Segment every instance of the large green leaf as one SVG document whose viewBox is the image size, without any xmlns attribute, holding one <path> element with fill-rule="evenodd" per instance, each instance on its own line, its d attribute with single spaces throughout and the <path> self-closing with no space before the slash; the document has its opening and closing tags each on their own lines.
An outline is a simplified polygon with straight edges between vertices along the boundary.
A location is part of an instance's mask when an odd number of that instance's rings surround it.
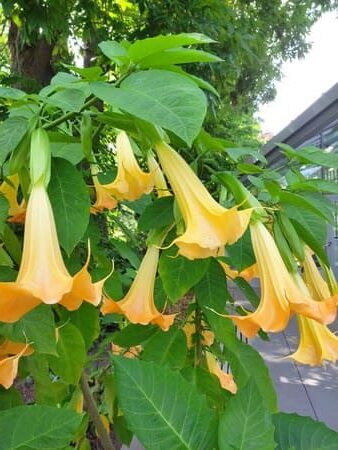
<svg viewBox="0 0 338 450">
<path fill-rule="evenodd" d="M 14 88 L 6 86 L 0 86 L 0 97 L 3 98 L 7 99 L 16 100 L 25 96 L 26 95 L 27 95 L 24 91 Z"/>
<path fill-rule="evenodd" d="M 4 230 L 6 221 L 8 217 L 9 203 L 7 199 L 4 195 L 0 194 L 0 232 L 1 234 Z"/>
<path fill-rule="evenodd" d="M 82 177 L 75 167 L 69 162 L 63 159 L 53 158 L 51 178 L 48 191 L 52 205 L 60 243 L 69 255 L 83 236 L 88 225 L 90 212 L 90 199 L 86 185 Z"/>
<path fill-rule="evenodd" d="M 327 427 L 324 423 L 316 421 L 309 417 L 302 416 L 295 414 L 279 413 L 273 415 L 273 420 L 275 427 L 275 439 L 278 444 L 277 450 L 337 450 L 338 446 L 338 433 Z"/>
<path fill-rule="evenodd" d="M 71 384 L 77 385 L 79 381 L 82 372 L 86 357 L 85 341 L 77 327 L 70 323 L 68 323 L 57 330 L 59 335 L 57 345 L 57 350 L 58 356 L 53 356 L 49 357 L 50 368 L 64 381 Z"/>
<path fill-rule="evenodd" d="M 49 406 L 21 406 L 0 412 L 0 450 L 60 450 L 70 443 L 74 437 L 75 433 L 81 422 L 82 417 L 73 411 Z"/>
<path fill-rule="evenodd" d="M 185 333 L 177 326 L 172 326 L 168 331 L 164 332 L 162 330 L 158 330 L 146 343 L 143 350 L 142 359 L 149 361 L 153 361 L 160 365 L 169 366 L 173 368 L 182 368 L 185 362 L 187 354 L 187 346 Z"/>
<path fill-rule="evenodd" d="M 45 98 L 44 101 L 49 104 L 57 107 L 65 111 L 74 112 L 79 112 L 84 104 L 86 98 L 86 94 L 81 89 L 70 88 L 59 91 L 54 94 L 50 96 Z"/>
<path fill-rule="evenodd" d="M 230 401 L 220 420 L 218 434 L 219 450 L 275 450 L 274 433 L 271 414 L 265 405 L 264 399 L 255 384 L 254 379 L 249 379 L 247 383 Z"/>
<path fill-rule="evenodd" d="M 17 116 L 9 118 L 0 124 L 0 165 L 3 164 L 8 154 L 14 150 L 18 145 L 24 136 L 28 129 L 28 121 L 26 118 Z"/>
<path fill-rule="evenodd" d="M 147 206 L 144 211 L 141 215 L 138 222 L 138 226 L 139 230 L 143 231 L 152 229 L 159 228 L 166 226 L 174 222 L 174 216 L 173 209 L 174 199 L 171 195 L 166 197 L 163 197 L 156 200 Z"/>
<path fill-rule="evenodd" d="M 161 70 L 141 71 L 131 75 L 122 83 L 120 88 L 113 87 L 107 83 L 99 82 L 91 84 L 93 94 L 107 103 L 153 124 L 171 131 L 190 145 L 199 132 L 206 113 L 206 98 L 202 90 L 192 81 L 186 77 L 173 72 Z"/>
<path fill-rule="evenodd" d="M 206 272 L 210 261 L 209 259 L 203 259 L 189 260 L 182 256 L 175 256 L 177 252 L 177 247 L 172 247 L 161 254 L 159 265 L 159 271 L 165 292 L 166 292 L 170 300 L 174 303 L 181 298 L 197 283 L 198 283 Z"/>
<path fill-rule="evenodd" d="M 172 64 L 182 64 L 198 62 L 218 62 L 222 61 L 222 59 L 210 53 L 204 51 L 193 49 L 179 48 L 174 49 L 169 49 L 158 52 L 151 55 L 143 59 L 140 63 L 140 68 L 157 67 L 164 66 Z"/>
<path fill-rule="evenodd" d="M 225 305 L 228 298 L 228 293 L 225 272 L 219 263 L 214 259 L 212 259 L 204 276 L 196 286 L 195 289 L 196 298 L 200 306 L 209 307 L 219 312 L 224 313 Z"/>
<path fill-rule="evenodd" d="M 113 342 L 121 347 L 126 348 L 140 344 L 149 339 L 152 335 L 158 331 L 158 327 L 154 325 L 146 325 L 146 326 L 138 324 L 129 324 L 119 332 L 115 333 L 113 338 Z"/>
<path fill-rule="evenodd" d="M 338 194 L 338 183 L 334 181 L 325 180 L 319 179 L 310 179 L 302 181 L 297 181 L 288 187 L 293 190 L 306 191 L 323 192 L 325 193 Z"/>
<path fill-rule="evenodd" d="M 254 254 L 252 245 L 251 238 L 250 230 L 248 229 L 240 239 L 236 243 L 232 245 L 228 245 L 226 248 L 227 253 L 231 260 L 231 265 L 237 269 L 237 270 L 241 271 L 246 268 L 255 263 L 256 259 Z"/>
<path fill-rule="evenodd" d="M 291 204 L 302 210 L 307 210 L 317 215 L 321 218 L 330 222 L 332 219 L 331 214 L 327 214 L 327 211 L 317 207 L 314 203 L 303 196 L 285 191 L 280 191 L 280 200 L 282 207 L 286 204 Z"/>
<path fill-rule="evenodd" d="M 215 445 L 216 433 L 216 420 L 214 411 L 208 407 L 205 397 L 199 394 L 192 385 L 187 382 L 180 374 L 169 369 L 152 363 L 119 357 L 114 359 L 116 373 L 118 397 L 120 406 L 125 415 L 129 429 L 133 431 L 143 445 L 149 450 L 198 450 L 213 449 Z"/>
<path fill-rule="evenodd" d="M 127 63 L 129 62 L 129 58 L 127 52 L 127 51 L 122 45 L 115 41 L 104 41 L 100 43 L 99 42 L 99 47 L 104 55 L 106 56 L 118 65 L 122 65 Z"/>
<path fill-rule="evenodd" d="M 13 387 L 9 388 L 11 389 L 6 389 L 2 387 L 0 387 L 0 410 L 4 410 L 13 408 L 14 407 L 22 405 L 23 403 L 20 393 Z"/>
<path fill-rule="evenodd" d="M 84 302 L 78 310 L 68 313 L 70 322 L 74 324 L 80 331 L 84 340 L 87 350 L 89 349 L 93 342 L 99 335 L 100 331 L 99 316 L 99 310 L 89 303 Z"/>
</svg>

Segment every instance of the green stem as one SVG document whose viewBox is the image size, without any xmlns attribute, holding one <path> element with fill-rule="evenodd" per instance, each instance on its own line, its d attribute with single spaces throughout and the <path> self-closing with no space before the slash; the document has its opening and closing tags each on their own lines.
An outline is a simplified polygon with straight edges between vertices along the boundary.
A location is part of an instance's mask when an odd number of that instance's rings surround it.
<svg viewBox="0 0 338 450">
<path fill-rule="evenodd" d="M 86 407 L 89 415 L 96 428 L 101 443 L 104 450 L 117 450 L 111 441 L 111 440 L 107 431 L 104 426 L 99 413 L 98 409 L 91 392 L 86 376 L 83 372 L 81 377 L 80 382 L 81 389 L 84 397 Z"/>
<path fill-rule="evenodd" d="M 195 351 L 194 366 L 197 367 L 200 365 L 202 357 L 202 316 L 200 308 L 197 305 L 195 312 Z"/>
</svg>

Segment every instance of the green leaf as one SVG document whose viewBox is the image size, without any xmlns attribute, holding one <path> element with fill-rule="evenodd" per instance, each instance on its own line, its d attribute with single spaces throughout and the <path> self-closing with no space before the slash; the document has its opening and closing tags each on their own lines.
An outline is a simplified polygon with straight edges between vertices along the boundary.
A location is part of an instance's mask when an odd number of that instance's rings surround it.
<svg viewBox="0 0 338 450">
<path fill-rule="evenodd" d="M 13 387 L 9 389 L 5 389 L 2 387 L 0 387 L 0 410 L 5 410 L 10 409 L 14 407 L 22 405 L 23 403 L 20 393 Z"/>
<path fill-rule="evenodd" d="M 0 233 L 3 233 L 5 226 L 6 221 L 8 217 L 9 203 L 7 199 L 4 195 L 0 194 Z"/>
<path fill-rule="evenodd" d="M 69 313 L 69 318 L 72 324 L 74 324 L 80 331 L 84 340 L 87 351 L 92 344 L 94 340 L 98 337 L 100 332 L 99 315 L 99 310 L 92 305 L 88 303 L 84 302 L 78 310 Z"/>
<path fill-rule="evenodd" d="M 264 164 L 268 163 L 266 159 L 259 150 L 248 148 L 225 148 L 226 153 L 228 153 L 230 157 L 236 161 L 236 162 L 241 159 L 247 156 L 250 156 Z"/>
<path fill-rule="evenodd" d="M 82 238 L 87 228 L 89 222 L 90 208 L 90 199 L 86 185 L 81 175 L 71 163 L 61 158 L 53 160 L 51 178 L 48 190 L 53 209 L 54 216 L 59 239 L 61 245 L 69 255 Z"/>
<path fill-rule="evenodd" d="M 61 142 L 51 142 L 51 148 L 52 156 L 58 158 L 62 158 L 67 160 L 74 165 L 78 164 L 78 163 L 84 159 L 84 154 L 82 145 L 78 142 L 69 143 Z"/>
<path fill-rule="evenodd" d="M 114 62 L 119 66 L 123 65 L 129 62 L 129 57 L 127 51 L 122 45 L 115 41 L 103 41 L 98 45 L 103 54 L 108 58 Z"/>
<path fill-rule="evenodd" d="M 26 341 L 33 346 L 34 349 L 40 353 L 52 354 L 56 355 L 56 342 L 54 316 L 52 310 L 49 305 L 40 305 L 25 315 L 18 321 L 12 324 L 0 324 L 0 333 L 5 335 L 13 341 L 22 342 Z"/>
<path fill-rule="evenodd" d="M 255 289 L 243 278 L 239 277 L 236 277 L 233 281 L 237 286 L 245 295 L 246 297 L 255 308 L 257 308 L 260 302 L 260 298 L 257 293 Z"/>
<path fill-rule="evenodd" d="M 324 423 L 316 421 L 309 417 L 306 417 L 295 414 L 281 413 L 273 414 L 273 420 L 275 427 L 275 439 L 278 443 L 277 450 L 336 450 L 338 447 L 338 433 L 327 427 Z"/>
<path fill-rule="evenodd" d="M 298 181 L 288 186 L 291 190 L 307 191 L 321 192 L 325 193 L 338 194 L 338 183 L 334 181 L 325 180 L 319 179 L 310 179 L 306 180 L 300 182 Z"/>
<path fill-rule="evenodd" d="M 185 333 L 177 326 L 173 326 L 166 332 L 159 330 L 154 334 L 150 338 L 144 346 L 142 355 L 142 359 L 148 361 L 153 361 L 159 365 L 168 366 L 174 369 L 178 369 L 183 367 L 187 356 L 187 346 Z"/>
<path fill-rule="evenodd" d="M 86 99 L 86 95 L 83 90 L 73 88 L 69 88 L 57 92 L 50 96 L 45 98 L 44 101 L 48 104 L 59 108 L 64 111 L 73 112 L 79 112 L 83 106 Z"/>
<path fill-rule="evenodd" d="M 260 168 L 260 167 L 250 163 L 241 163 L 237 164 L 237 169 L 242 173 L 249 174 L 253 174 L 260 173 L 264 172 L 264 169 Z"/>
<path fill-rule="evenodd" d="M 113 342 L 123 348 L 129 348 L 129 347 L 141 344 L 149 339 L 152 335 L 158 331 L 158 327 L 154 325 L 145 325 L 147 326 L 136 324 L 129 324 L 120 331 L 114 334 L 113 338 Z"/>
<path fill-rule="evenodd" d="M 231 260 L 231 267 L 235 267 L 239 271 L 241 271 L 255 263 L 256 259 L 254 254 L 252 245 L 251 238 L 250 230 L 248 229 L 243 235 L 235 244 L 226 246 L 226 251 L 228 255 Z"/>
<path fill-rule="evenodd" d="M 222 61 L 222 59 L 210 53 L 199 50 L 193 49 L 179 48 L 174 49 L 169 49 L 155 53 L 143 59 L 140 63 L 141 68 L 157 67 L 162 66 L 173 64 L 184 64 L 198 62 L 218 62 Z"/>
<path fill-rule="evenodd" d="M 15 149 L 23 138 L 28 130 L 28 121 L 26 118 L 19 116 L 9 118 L 0 124 L 0 165 L 2 165 L 6 159 L 7 155 Z"/>
<path fill-rule="evenodd" d="M 173 208 L 174 200 L 173 196 L 166 196 L 168 197 L 163 197 L 156 200 L 152 203 L 147 206 L 141 215 L 138 221 L 138 227 L 140 231 L 145 231 L 156 228 L 161 228 L 170 224 L 174 222 L 174 217 Z"/>
<path fill-rule="evenodd" d="M 61 377 L 63 381 L 74 385 L 78 385 L 86 358 L 85 342 L 78 328 L 70 323 L 67 324 L 59 328 L 59 336 L 57 344 L 57 350 L 58 356 L 53 356 L 49 357 L 50 366 L 54 373 Z"/>
<path fill-rule="evenodd" d="M 173 72 L 161 70 L 149 70 L 135 73 L 131 75 L 122 83 L 120 88 L 115 88 L 106 83 L 91 83 L 93 94 L 107 103 L 153 124 L 173 132 L 190 145 L 199 132 L 206 113 L 206 98 L 202 90 L 197 87 L 195 83 L 186 77 Z"/>
<path fill-rule="evenodd" d="M 73 411 L 49 406 L 20 406 L 12 409 L 0 412 L 0 433 L 1 437 L 0 444 L 0 450 L 26 450 L 30 449 L 39 450 L 59 450 L 68 445 L 73 438 L 77 429 L 81 423 L 82 417 Z"/>
<path fill-rule="evenodd" d="M 159 272 L 163 285 L 164 289 L 170 300 L 174 303 L 183 297 L 193 286 L 199 282 L 206 272 L 208 268 L 210 260 L 208 259 L 201 259 L 189 260 L 182 256 L 176 256 L 177 252 L 177 247 L 172 247 L 169 249 L 164 251 L 160 257 L 159 268 Z"/>
<path fill-rule="evenodd" d="M 0 86 L 0 97 L 2 98 L 14 100 L 17 100 L 27 95 L 26 94 L 24 91 L 14 88 L 6 86 Z"/>
<path fill-rule="evenodd" d="M 280 191 L 279 196 L 281 205 L 283 206 L 286 204 L 291 204 L 303 210 L 307 210 L 329 222 L 333 221 L 331 215 L 328 215 L 326 211 L 321 209 L 317 207 L 309 200 L 308 200 L 303 196 L 296 194 L 284 191 Z"/>
<path fill-rule="evenodd" d="M 209 307 L 219 312 L 223 312 L 228 298 L 228 294 L 226 278 L 224 271 L 220 264 L 215 259 L 211 259 L 209 266 L 204 276 L 195 287 L 196 298 L 200 306 Z"/>
<path fill-rule="evenodd" d="M 194 450 L 211 449 L 215 447 L 216 427 L 216 420 L 214 411 L 208 407 L 205 397 L 198 394 L 193 385 L 189 384 L 181 375 L 167 368 L 151 363 L 119 357 L 114 359 L 116 374 L 119 403 L 121 408 L 124 413 L 129 429 L 133 431 L 143 445 L 149 450 L 187 449 Z"/>
<path fill-rule="evenodd" d="M 203 34 L 195 33 L 182 33 L 175 35 L 160 35 L 158 36 L 135 41 L 128 49 L 128 54 L 134 63 L 138 63 L 147 57 L 164 50 L 171 49 L 187 45 L 206 44 L 216 42 Z"/>
<path fill-rule="evenodd" d="M 338 153 L 332 153 L 326 152 L 322 149 L 314 147 L 305 147 L 296 151 L 294 157 L 303 163 L 320 165 L 321 166 L 332 168 L 338 168 Z"/>
<path fill-rule="evenodd" d="M 264 400 L 254 382 L 251 378 L 247 383 L 230 401 L 220 420 L 218 434 L 219 450 L 275 450 L 274 433 L 274 427 L 272 423 L 272 418 L 270 413 L 266 408 Z"/>
</svg>

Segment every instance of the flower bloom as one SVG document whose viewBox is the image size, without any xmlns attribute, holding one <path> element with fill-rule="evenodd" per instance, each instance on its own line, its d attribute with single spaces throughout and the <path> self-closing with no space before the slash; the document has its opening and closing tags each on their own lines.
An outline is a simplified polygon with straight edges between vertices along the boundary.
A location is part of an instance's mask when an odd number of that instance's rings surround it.
<svg viewBox="0 0 338 450">
<path fill-rule="evenodd" d="M 124 314 L 131 323 L 147 325 L 148 323 L 156 324 L 166 332 L 174 321 L 175 315 L 163 315 L 157 309 L 154 302 L 154 287 L 159 257 L 159 249 L 150 245 L 143 259 L 136 276 L 127 294 L 121 301 L 117 302 L 107 298 L 104 301 L 101 311 L 104 314 L 115 313 Z"/>
<path fill-rule="evenodd" d="M 237 390 L 237 386 L 233 378 L 233 374 L 228 374 L 223 371 L 219 365 L 216 358 L 212 353 L 206 351 L 205 356 L 206 354 L 206 359 L 207 365 L 209 372 L 217 376 L 223 389 L 229 390 L 232 394 L 236 394 Z"/>
<path fill-rule="evenodd" d="M 115 355 L 119 356 L 121 355 L 127 358 L 135 358 L 140 354 L 142 350 L 142 346 L 140 345 L 133 346 L 128 349 L 120 347 L 119 345 L 113 343 L 111 347 L 112 349 L 112 354 Z"/>
<path fill-rule="evenodd" d="M 179 207 L 185 223 L 185 232 L 174 240 L 179 249 L 180 254 L 190 259 L 201 258 L 212 256 L 217 256 L 219 248 L 226 244 L 231 244 L 237 241 L 244 233 L 248 225 L 252 210 L 248 209 L 239 212 L 236 207 L 229 209 L 224 208 L 214 200 L 193 171 L 183 158 L 168 145 L 163 142 L 155 146 L 162 167 L 174 192 Z"/>
<path fill-rule="evenodd" d="M 327 284 L 324 280 L 319 271 L 312 256 L 312 252 L 309 247 L 305 246 L 305 256 L 303 266 L 304 271 L 303 276 L 305 282 L 313 298 L 318 301 L 323 301 L 331 297 L 331 293 Z M 335 297 L 338 299 L 338 296 Z"/>
<path fill-rule="evenodd" d="M 173 195 L 169 192 L 168 188 L 163 172 L 162 172 L 160 167 L 153 155 L 149 152 L 147 158 L 148 166 L 154 177 L 154 183 L 157 193 L 157 195 L 159 198 Z"/>
<path fill-rule="evenodd" d="M 25 219 L 25 215 L 26 209 L 24 199 L 19 205 L 17 198 L 18 190 L 20 182 L 19 180 L 19 176 L 16 174 L 8 177 L 8 181 L 4 181 L 0 186 L 0 194 L 3 194 L 9 202 L 9 211 L 8 211 L 10 218 L 7 220 L 10 222 L 20 223 L 24 223 Z"/>
<path fill-rule="evenodd" d="M 118 135 L 116 141 L 117 162 L 118 164 L 117 171 L 117 175 L 114 181 L 108 184 L 102 185 L 105 190 L 118 200 L 124 200 L 133 201 L 139 198 L 144 194 L 148 194 L 153 189 L 154 183 L 153 174 L 144 172 L 141 169 L 136 159 L 129 139 L 127 135 L 123 130 Z"/>
<path fill-rule="evenodd" d="M 108 189 L 103 185 L 99 181 L 97 175 L 98 171 L 98 167 L 94 164 L 91 168 L 92 174 L 92 178 L 94 186 L 96 197 L 96 202 L 92 205 L 91 210 L 91 214 L 96 214 L 101 212 L 106 209 L 111 210 L 117 206 L 117 200 L 113 197 Z"/>
<path fill-rule="evenodd" d="M 23 356 L 27 356 L 33 353 L 33 349 L 27 344 L 13 342 L 7 339 L 0 346 L 0 384 L 6 389 L 11 387 L 17 375 L 18 369 L 19 359 Z"/>
<path fill-rule="evenodd" d="M 101 300 L 104 279 L 96 283 L 92 283 L 91 278 L 87 270 L 90 256 L 82 269 L 72 277 L 66 268 L 61 255 L 53 213 L 46 189 L 41 182 L 33 186 L 27 207 L 23 252 L 19 272 L 15 282 L 0 282 L 0 321 L 7 322 L 14 322 L 18 320 L 29 311 L 41 303 L 52 304 L 59 303 L 63 305 L 69 310 L 74 310 L 80 307 L 84 300 L 97 306 Z"/>
<path fill-rule="evenodd" d="M 300 363 L 304 364 L 308 364 L 312 366 L 323 364 L 324 360 L 327 360 L 336 363 L 338 356 L 338 337 L 326 326 L 306 317 L 299 315 L 297 317 L 300 334 L 300 342 L 297 351 L 289 357 Z"/>
<path fill-rule="evenodd" d="M 261 301 L 256 311 L 245 316 L 230 316 L 246 337 L 251 338 L 255 336 L 260 328 L 267 332 L 279 332 L 286 328 L 291 312 L 297 312 L 326 324 L 330 323 L 336 318 L 336 313 L 335 298 L 330 298 L 323 302 L 318 302 L 313 300 L 302 279 L 298 276 L 292 276 L 288 271 L 284 263 L 276 245 L 271 235 L 265 226 L 261 222 L 257 222 L 250 226 L 253 247 L 257 262 L 261 288 Z"/>
<path fill-rule="evenodd" d="M 195 317 L 194 313 L 192 313 L 185 324 L 182 329 L 184 332 L 186 336 L 187 342 L 187 346 L 189 349 L 193 347 L 194 343 L 194 336 L 196 333 L 196 329 L 194 321 L 194 317 Z M 214 341 L 214 334 L 211 330 L 203 329 L 201 336 L 202 345 L 211 346 Z M 206 324 L 202 321 L 202 326 L 203 328 Z"/>
<path fill-rule="evenodd" d="M 255 278 L 259 277 L 258 271 L 258 267 L 256 263 L 250 266 L 249 266 L 241 271 L 235 270 L 237 269 L 232 269 L 229 265 L 221 261 L 219 261 L 219 262 L 223 269 L 226 275 L 232 280 L 238 277 L 240 277 L 244 279 L 248 282 Z"/>
</svg>

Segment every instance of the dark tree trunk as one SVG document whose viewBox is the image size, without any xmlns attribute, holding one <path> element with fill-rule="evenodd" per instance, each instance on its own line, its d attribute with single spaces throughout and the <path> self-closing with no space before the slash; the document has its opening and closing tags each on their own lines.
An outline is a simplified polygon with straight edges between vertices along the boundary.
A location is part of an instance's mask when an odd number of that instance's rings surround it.
<svg viewBox="0 0 338 450">
<path fill-rule="evenodd" d="M 48 84 L 55 73 L 52 66 L 52 55 L 54 47 L 54 43 L 49 43 L 44 39 L 39 40 L 32 46 L 25 44 L 22 45 L 20 41 L 20 30 L 12 20 L 11 20 L 8 37 L 8 41 L 11 57 L 11 69 L 12 73 L 24 78 L 27 79 L 35 80 L 38 84 L 43 86 Z M 24 85 L 21 82 L 17 84 Z"/>
</svg>

